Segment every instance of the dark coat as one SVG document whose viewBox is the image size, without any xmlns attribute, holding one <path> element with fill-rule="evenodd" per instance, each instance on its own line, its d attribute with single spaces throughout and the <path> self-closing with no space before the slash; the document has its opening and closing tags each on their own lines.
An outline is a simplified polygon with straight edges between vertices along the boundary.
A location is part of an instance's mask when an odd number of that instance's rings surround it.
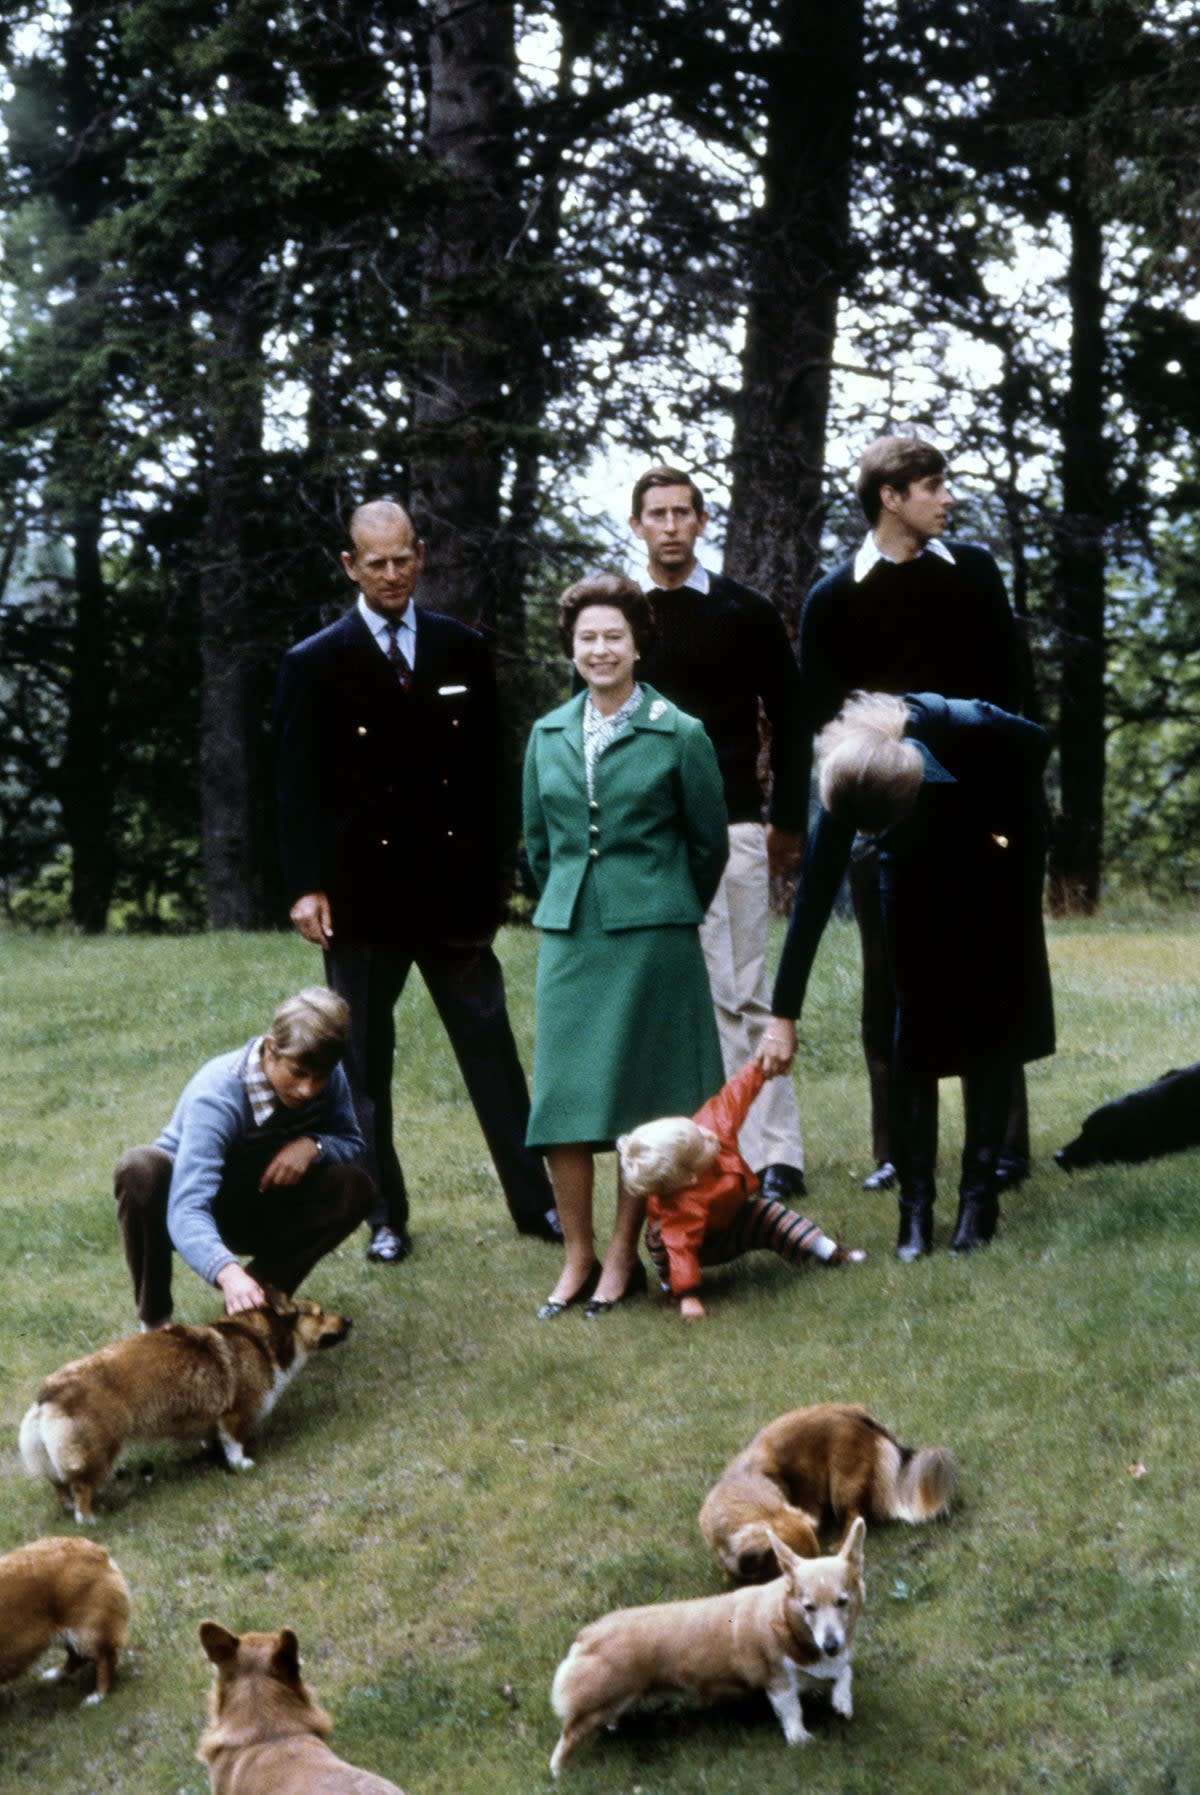
<svg viewBox="0 0 1200 1795">
<path fill-rule="evenodd" d="M 516 810 L 505 803 L 506 770 L 493 669 L 483 637 L 453 619 L 418 609 L 415 664 L 409 690 L 403 691 L 355 607 L 332 625 L 294 647 L 283 660 L 276 702 L 278 825 L 286 901 L 316 890 L 328 893 L 337 939 L 398 946 L 420 940 L 487 941 L 502 919 L 504 863 Z"/>
<path fill-rule="evenodd" d="M 919 1076 L 959 1074 L 990 1056 L 1024 1062 L 1054 1052 L 1053 1008 L 1041 910 L 1045 846 L 1041 779 L 1050 744 L 1045 730 L 981 700 L 949 700 L 927 693 L 905 696 L 912 716 L 906 733 L 928 746 L 954 782 L 924 784 L 912 815 L 880 838 L 881 893 L 889 967 L 897 998 L 896 1062 Z M 772 1007 L 776 1014 L 798 1016 L 815 952 L 849 859 L 854 829 L 822 812 L 811 844 L 780 964 Z"/>
</svg>

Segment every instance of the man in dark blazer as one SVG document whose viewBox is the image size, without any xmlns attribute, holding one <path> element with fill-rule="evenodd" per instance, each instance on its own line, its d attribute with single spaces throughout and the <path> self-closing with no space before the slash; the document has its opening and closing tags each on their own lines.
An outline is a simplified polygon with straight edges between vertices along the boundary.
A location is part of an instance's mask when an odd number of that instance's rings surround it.
<svg viewBox="0 0 1200 1795">
<path fill-rule="evenodd" d="M 516 809 L 505 800 L 505 760 L 494 676 L 486 644 L 474 630 L 412 602 L 426 553 L 405 510 L 390 500 L 376 500 L 353 512 L 342 566 L 358 590 L 357 603 L 340 620 L 294 647 L 283 660 L 276 703 L 279 840 L 291 921 L 303 937 L 324 949 L 327 982 L 350 1002 L 352 1031 L 346 1066 L 378 1193 L 368 1257 L 386 1263 L 404 1258 L 409 1251 L 407 1190 L 393 1139 L 394 1008 L 414 963 L 421 972 L 455 1052 L 513 1217 L 521 1232 L 560 1238 L 545 1166 L 524 1144 L 530 1101 L 506 1009 L 503 975 L 491 944 L 503 916 L 505 871 L 513 843 Z"/>
<path fill-rule="evenodd" d="M 644 589 L 654 605 L 660 633 L 638 670 L 647 682 L 703 723 L 718 757 L 729 823 L 729 860 L 701 929 L 726 1077 L 732 1077 L 755 1054 L 768 1019 L 770 991 L 766 973 L 770 875 L 795 871 L 807 817 L 807 785 L 800 769 L 796 663 L 781 616 L 767 597 L 723 575 L 708 572 L 694 552 L 709 519 L 701 493 L 690 473 L 660 464 L 645 471 L 634 484 L 630 525 L 648 555 Z M 739 1135 L 740 1152 L 760 1176 L 764 1195 L 785 1202 L 804 1193 L 803 1148 L 792 1080 L 774 1079 L 755 1101 Z M 764 794 L 759 780 L 760 716 L 766 719 L 771 787 L 764 826 Z"/>
</svg>

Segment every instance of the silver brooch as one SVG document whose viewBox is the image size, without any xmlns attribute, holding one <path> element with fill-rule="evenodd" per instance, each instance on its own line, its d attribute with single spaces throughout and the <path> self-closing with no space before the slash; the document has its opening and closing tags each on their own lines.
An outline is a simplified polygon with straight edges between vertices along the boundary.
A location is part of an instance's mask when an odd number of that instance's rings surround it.
<svg viewBox="0 0 1200 1795">
<path fill-rule="evenodd" d="M 656 699 L 651 706 L 648 715 L 649 722 L 655 722 L 665 714 L 668 708 L 667 703 L 661 699 Z"/>
</svg>

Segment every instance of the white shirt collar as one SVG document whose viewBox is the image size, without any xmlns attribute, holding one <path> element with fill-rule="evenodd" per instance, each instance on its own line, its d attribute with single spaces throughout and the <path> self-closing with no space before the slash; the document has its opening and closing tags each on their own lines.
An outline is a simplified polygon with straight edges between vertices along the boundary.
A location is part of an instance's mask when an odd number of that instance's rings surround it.
<svg viewBox="0 0 1200 1795">
<path fill-rule="evenodd" d="M 710 588 L 710 577 L 706 568 L 697 560 L 683 584 L 684 588 L 689 589 L 701 594 L 707 594 Z M 646 590 L 650 592 L 655 591 L 677 590 L 681 588 L 665 588 L 658 584 L 648 568 L 647 572 L 648 584 Z"/>
<path fill-rule="evenodd" d="M 415 666 L 417 637 L 416 620 L 416 607 L 414 601 L 410 598 L 396 632 L 396 640 L 410 667 Z M 357 608 L 381 651 L 386 654 L 388 650 L 389 636 L 387 620 L 369 607 L 361 593 L 357 599 Z"/>
<path fill-rule="evenodd" d="M 893 559 L 880 550 L 872 532 L 868 532 L 855 557 L 853 568 L 854 583 L 861 583 L 880 561 Z M 954 557 L 946 545 L 937 538 L 930 538 L 919 554 L 931 553 L 954 565 Z"/>
</svg>

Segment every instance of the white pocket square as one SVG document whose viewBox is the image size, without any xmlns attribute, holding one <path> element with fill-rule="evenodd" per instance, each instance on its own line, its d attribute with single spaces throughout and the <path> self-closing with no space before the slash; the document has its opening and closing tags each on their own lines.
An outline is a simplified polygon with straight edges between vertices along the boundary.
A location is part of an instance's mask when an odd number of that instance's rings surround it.
<svg viewBox="0 0 1200 1795">
<path fill-rule="evenodd" d="M 465 694 L 468 690 L 467 685 L 457 684 L 451 685 L 443 685 L 438 688 L 438 695 L 448 696 Z"/>
</svg>

